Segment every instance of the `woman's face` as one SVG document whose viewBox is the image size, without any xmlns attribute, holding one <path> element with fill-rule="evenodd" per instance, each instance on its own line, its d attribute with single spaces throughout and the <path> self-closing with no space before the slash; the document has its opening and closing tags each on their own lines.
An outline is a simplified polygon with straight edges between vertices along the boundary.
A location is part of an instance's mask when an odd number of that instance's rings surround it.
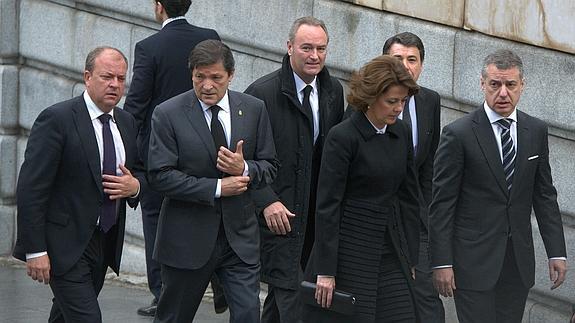
<svg viewBox="0 0 575 323">
<path fill-rule="evenodd" d="M 378 128 L 382 128 L 386 125 L 394 124 L 400 114 L 403 110 L 408 94 L 408 88 L 401 85 L 391 85 L 384 93 L 378 97 L 374 103 L 370 105 L 366 113 L 369 120 Z"/>
</svg>

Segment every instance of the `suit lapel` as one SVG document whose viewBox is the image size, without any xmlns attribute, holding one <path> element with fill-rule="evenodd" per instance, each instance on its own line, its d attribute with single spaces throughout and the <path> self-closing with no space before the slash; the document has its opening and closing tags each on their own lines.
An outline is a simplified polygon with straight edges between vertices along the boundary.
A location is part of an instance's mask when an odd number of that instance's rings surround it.
<svg viewBox="0 0 575 323">
<path fill-rule="evenodd" d="M 421 152 L 426 148 L 427 140 L 427 134 L 429 131 L 428 127 L 427 127 L 429 123 L 427 119 L 426 108 L 426 102 L 423 95 L 419 93 L 414 96 L 415 101 L 415 105 L 417 125 L 418 128 L 417 143 L 418 148 L 415 156 L 416 164 L 419 167 L 423 162 L 426 154 Z"/>
<path fill-rule="evenodd" d="M 73 109 L 75 126 L 82 144 L 82 150 L 83 150 L 87 160 L 95 182 L 99 189 L 99 190 L 103 192 L 101 169 L 100 160 L 100 156 L 93 125 L 85 103 L 82 97 L 80 97 L 79 104 L 75 105 Z"/>
<path fill-rule="evenodd" d="M 245 124 L 243 114 L 247 111 L 244 111 L 243 106 L 243 102 L 238 98 L 234 92 L 228 90 L 228 93 L 230 104 L 231 132 L 229 149 L 235 152 L 235 148 L 238 141 L 243 139 L 244 130 Z"/>
<path fill-rule="evenodd" d="M 497 183 L 504 194 L 507 196 L 509 195 L 506 182 L 500 155 L 495 137 L 494 136 L 493 130 L 488 118 L 484 111 L 482 105 L 475 112 L 473 130 L 476 136 L 481 149 L 495 178 Z"/>
<path fill-rule="evenodd" d="M 214 141 L 209 128 L 206 121 L 202 108 L 197 97 L 193 91 L 190 91 L 188 105 L 184 107 L 185 113 L 193 128 L 197 133 L 200 138 L 204 144 L 209 153 L 210 157 L 215 165 L 216 164 L 217 154 L 215 147 Z"/>
<path fill-rule="evenodd" d="M 515 164 L 515 168 L 513 178 L 513 187 L 520 187 L 520 184 L 528 156 L 528 153 L 531 151 L 530 146 L 532 142 L 530 135 L 526 118 L 525 119 L 519 110 L 517 113 L 517 137 L 516 150 L 517 152 Z M 514 191 L 512 187 L 512 193 Z"/>
</svg>

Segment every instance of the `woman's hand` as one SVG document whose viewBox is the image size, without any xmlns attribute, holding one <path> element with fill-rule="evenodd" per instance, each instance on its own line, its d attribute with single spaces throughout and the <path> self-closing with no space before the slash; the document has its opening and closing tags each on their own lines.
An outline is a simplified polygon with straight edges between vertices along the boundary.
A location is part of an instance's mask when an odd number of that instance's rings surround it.
<svg viewBox="0 0 575 323">
<path fill-rule="evenodd" d="M 333 292 L 335 288 L 335 278 L 332 276 L 319 276 L 318 274 L 316 286 L 317 284 L 315 296 L 317 303 L 321 305 L 324 308 L 330 308 L 332 300 Z"/>
</svg>

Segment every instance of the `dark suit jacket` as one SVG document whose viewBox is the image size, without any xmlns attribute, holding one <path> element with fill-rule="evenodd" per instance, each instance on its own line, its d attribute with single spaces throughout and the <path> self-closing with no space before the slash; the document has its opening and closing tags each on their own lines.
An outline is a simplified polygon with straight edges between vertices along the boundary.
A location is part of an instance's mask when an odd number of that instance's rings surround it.
<svg viewBox="0 0 575 323">
<path fill-rule="evenodd" d="M 134 116 L 140 130 L 138 137 L 138 151 L 143 162 L 147 164 L 147 158 L 150 130 L 150 123 L 153 110 L 157 105 L 174 96 L 182 93 L 192 88 L 191 75 L 188 66 L 188 58 L 191 51 L 199 42 L 209 39 L 220 39 L 216 31 L 195 26 L 190 24 L 185 20 L 176 20 L 168 24 L 155 34 L 137 43 L 135 47 L 134 58 L 133 75 L 128 94 L 123 108 Z"/>
<path fill-rule="evenodd" d="M 517 115 L 517 151 L 513 186 L 510 193 L 507 188 L 500 155 L 492 128 L 484 110 L 481 106 L 476 110 L 445 127 L 442 134 L 434 165 L 433 197 L 430 209 L 430 247 L 432 266 L 453 265 L 457 287 L 472 290 L 489 290 L 495 285 L 502 267 L 509 234 L 512 241 L 518 268 L 525 287 L 531 287 L 534 283 L 535 266 L 531 222 L 531 213 L 533 207 L 548 257 L 566 257 L 566 252 L 561 218 L 556 198 L 557 194 L 552 182 L 549 160 L 547 127 L 545 123 L 520 111 Z"/>
<path fill-rule="evenodd" d="M 17 189 L 18 232 L 14 255 L 18 259 L 25 261 L 25 254 L 47 251 L 50 258 L 52 273 L 58 275 L 65 273 L 77 262 L 91 239 L 102 211 L 103 191 L 99 152 L 91 119 L 82 95 L 69 100 L 53 105 L 40 113 L 34 124 L 29 137 L 25 154 L 25 159 L 20 171 Z M 126 150 L 126 167 L 133 171 L 136 157 L 136 126 L 133 117 L 117 107 L 113 113 Z M 126 200 L 121 200 L 118 215 L 118 224 L 108 233 L 116 238 L 107 264 L 118 274 L 120 263 L 124 233 Z M 137 201 L 132 199 L 128 202 L 134 207 L 137 205 Z"/>
<path fill-rule="evenodd" d="M 270 124 L 263 102 L 251 96 L 228 90 L 231 113 L 231 141 L 230 146 L 234 151 L 238 140 L 244 140 L 243 154 L 249 168 L 250 184 L 248 191 L 238 196 L 214 198 L 217 183 L 220 173 L 216 167 L 217 154 L 211 134 L 199 102 L 192 89 L 163 103 L 155 110 L 152 119 L 152 131 L 150 141 L 148 179 L 152 188 L 165 197 L 161 210 L 154 253 L 154 259 L 163 264 L 178 268 L 195 269 L 202 267 L 210 259 L 216 240 L 221 221 L 231 247 L 244 262 L 251 264 L 259 263 L 259 235 L 254 203 L 253 204 L 250 191 L 271 183 L 275 176 L 278 165 Z"/>
</svg>

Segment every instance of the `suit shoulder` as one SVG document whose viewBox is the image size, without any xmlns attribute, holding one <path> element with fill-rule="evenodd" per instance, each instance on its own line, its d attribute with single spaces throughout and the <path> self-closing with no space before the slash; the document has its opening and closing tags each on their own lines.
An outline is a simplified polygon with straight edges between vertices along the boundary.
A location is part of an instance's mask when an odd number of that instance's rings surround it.
<svg viewBox="0 0 575 323">
<path fill-rule="evenodd" d="M 278 88 L 280 83 L 280 77 L 281 69 L 278 69 L 257 79 L 251 84 L 250 84 L 246 90 L 246 93 L 262 91 L 263 92 L 268 91 L 272 89 Z"/>
<path fill-rule="evenodd" d="M 249 106 L 258 107 L 264 107 L 264 102 L 260 99 L 252 95 L 240 92 L 229 90 L 230 99 L 236 99 L 241 101 L 245 104 Z"/>
<path fill-rule="evenodd" d="M 480 108 L 477 108 L 477 109 L 463 116 L 448 124 L 444 127 L 444 129 L 454 131 L 452 132 L 468 131 L 470 130 L 477 113 L 482 111 L 477 110 Z"/>
<path fill-rule="evenodd" d="M 78 105 L 84 105 L 83 98 L 81 95 L 64 101 L 62 101 L 54 104 L 42 110 L 41 114 L 54 114 L 60 117 L 64 117 L 70 115 L 70 110 Z"/>
</svg>

